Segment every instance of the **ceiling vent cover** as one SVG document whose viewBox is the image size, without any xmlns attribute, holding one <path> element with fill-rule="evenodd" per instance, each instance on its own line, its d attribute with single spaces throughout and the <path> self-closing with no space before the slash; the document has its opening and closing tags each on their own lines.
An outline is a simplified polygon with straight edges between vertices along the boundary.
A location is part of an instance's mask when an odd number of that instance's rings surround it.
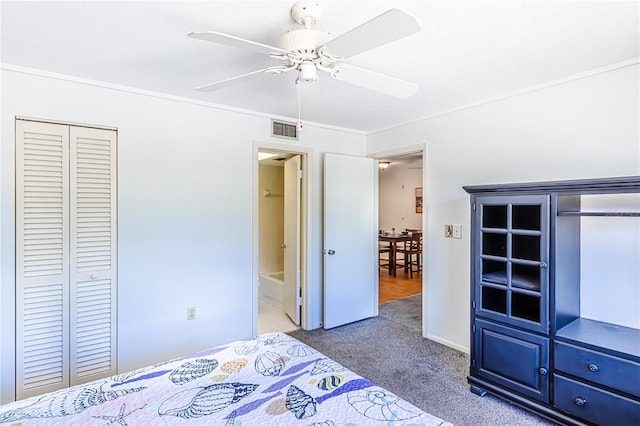
<svg viewBox="0 0 640 426">
<path fill-rule="evenodd" d="M 298 140 L 298 136 L 297 127 L 295 123 L 282 122 L 274 120 L 272 120 L 271 135 L 274 137 L 284 138 L 292 140 Z"/>
</svg>

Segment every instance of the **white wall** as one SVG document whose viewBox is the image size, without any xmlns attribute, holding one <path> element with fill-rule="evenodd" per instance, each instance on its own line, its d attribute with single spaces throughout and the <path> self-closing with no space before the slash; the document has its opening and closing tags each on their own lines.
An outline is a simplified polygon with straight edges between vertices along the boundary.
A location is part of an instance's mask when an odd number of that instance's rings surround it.
<svg viewBox="0 0 640 426">
<path fill-rule="evenodd" d="M 639 102 L 639 69 L 638 64 L 526 93 L 369 135 L 367 139 L 367 151 L 373 154 L 403 145 L 427 144 L 427 163 L 425 171 L 425 192 L 427 223 L 425 249 L 426 262 L 425 309 L 426 322 L 423 332 L 429 337 L 452 346 L 469 350 L 469 229 L 470 217 L 469 198 L 462 185 L 588 178 L 633 175 L 640 175 Z M 463 239 L 445 239 L 441 231 L 446 223 L 463 223 Z"/>
<path fill-rule="evenodd" d="M 640 329 L 640 217 L 581 217 L 581 266 L 580 275 L 581 279 L 580 312 L 583 317 L 632 328 Z M 609 195 L 586 195 L 581 197 L 581 207 L 583 211 L 596 212 L 640 212 L 640 194 L 613 194 Z"/>
<path fill-rule="evenodd" d="M 256 201 L 252 196 L 254 168 L 253 140 L 269 141 L 270 118 L 223 110 L 200 104 L 87 82 L 76 82 L 3 68 L 1 76 L 1 174 L 0 247 L 1 253 L 0 321 L 0 402 L 13 399 L 14 361 L 14 118 L 18 116 L 116 127 L 118 131 L 118 351 L 119 371 L 125 371 L 165 359 L 251 335 L 253 327 L 253 300 L 257 285 L 252 278 L 252 209 Z M 311 309 L 315 325 L 321 322 L 321 226 L 322 152 L 327 151 L 356 155 L 365 155 L 365 135 L 306 124 L 300 140 L 292 146 L 312 148 L 312 220 L 310 234 L 312 248 L 309 280 L 315 295 Z M 186 321 L 187 306 L 197 306 L 197 320 Z"/>
<path fill-rule="evenodd" d="M 14 208 L 14 117 L 20 116 L 118 127 L 119 142 L 119 371 L 123 371 L 251 334 L 253 286 L 251 273 L 252 249 L 252 140 L 283 142 L 269 139 L 269 118 L 216 109 L 202 105 L 89 84 L 83 84 L 2 69 L 1 77 L 0 226 L 0 402 L 13 398 Z M 367 152 L 372 153 L 427 143 L 424 193 L 427 218 L 425 335 L 464 350 L 469 348 L 469 204 L 462 185 L 632 175 L 640 173 L 638 64 L 366 136 Z M 302 146 L 311 148 L 311 260 L 309 280 L 313 288 L 312 327 L 321 322 L 322 236 L 322 152 L 365 155 L 365 137 L 359 134 L 307 125 L 292 150 Z M 444 223 L 463 223 L 463 240 L 444 239 L 442 231 Z M 197 305 L 197 320 L 186 322 L 186 306 Z"/>
<path fill-rule="evenodd" d="M 393 168 L 393 164 L 385 170 L 379 172 L 379 228 L 387 230 L 394 228 L 398 231 L 408 228 L 413 229 L 422 229 L 422 213 L 416 213 L 415 198 L 415 189 L 422 186 L 422 169 Z"/>
</svg>

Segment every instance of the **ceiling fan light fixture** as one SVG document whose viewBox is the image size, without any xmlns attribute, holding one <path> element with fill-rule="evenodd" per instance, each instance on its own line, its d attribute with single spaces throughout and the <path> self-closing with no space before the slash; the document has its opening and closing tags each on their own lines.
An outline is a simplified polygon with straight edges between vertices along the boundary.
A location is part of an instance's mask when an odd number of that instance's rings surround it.
<svg viewBox="0 0 640 426">
<path fill-rule="evenodd" d="M 317 71 L 315 64 L 309 61 L 305 61 L 300 64 L 298 70 L 299 72 L 298 77 L 301 82 L 314 82 L 318 80 Z"/>
</svg>

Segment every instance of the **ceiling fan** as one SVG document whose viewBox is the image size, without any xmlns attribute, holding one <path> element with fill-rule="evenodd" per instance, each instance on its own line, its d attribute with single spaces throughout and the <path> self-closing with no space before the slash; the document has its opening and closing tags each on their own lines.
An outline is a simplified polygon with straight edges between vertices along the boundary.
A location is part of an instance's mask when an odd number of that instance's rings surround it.
<svg viewBox="0 0 640 426">
<path fill-rule="evenodd" d="M 198 91 L 213 91 L 237 84 L 297 70 L 299 82 L 315 82 L 318 78 L 318 70 L 326 72 L 335 79 L 358 86 L 400 98 L 408 98 L 418 90 L 418 84 L 343 63 L 343 59 L 348 58 L 420 31 L 420 27 L 413 17 L 397 9 L 392 9 L 339 36 L 333 38 L 327 33 L 313 28 L 323 14 L 318 1 L 303 0 L 295 3 L 291 9 L 291 18 L 303 27 L 284 33 L 280 38 L 278 47 L 271 46 L 215 31 L 195 32 L 189 33 L 189 37 L 266 54 L 279 61 L 281 65 L 269 67 L 198 87 Z"/>
</svg>

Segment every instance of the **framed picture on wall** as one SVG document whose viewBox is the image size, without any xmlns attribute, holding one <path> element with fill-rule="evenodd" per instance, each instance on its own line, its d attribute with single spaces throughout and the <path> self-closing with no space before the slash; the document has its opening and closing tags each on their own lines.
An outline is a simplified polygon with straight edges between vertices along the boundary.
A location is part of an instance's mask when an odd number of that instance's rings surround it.
<svg viewBox="0 0 640 426">
<path fill-rule="evenodd" d="M 423 205 L 423 196 L 422 187 L 419 187 L 415 188 L 415 199 L 416 213 L 422 213 Z"/>
</svg>

